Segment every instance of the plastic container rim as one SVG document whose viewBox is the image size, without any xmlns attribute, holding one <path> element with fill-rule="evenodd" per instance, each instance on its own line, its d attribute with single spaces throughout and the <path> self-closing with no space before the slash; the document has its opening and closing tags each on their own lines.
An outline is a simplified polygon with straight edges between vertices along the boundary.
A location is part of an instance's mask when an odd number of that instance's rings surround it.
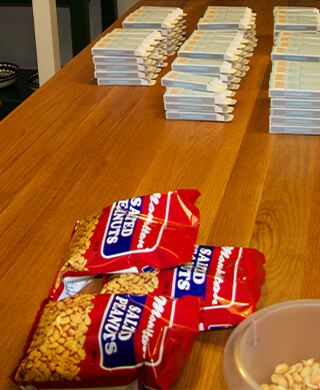
<svg viewBox="0 0 320 390">
<path fill-rule="evenodd" d="M 242 379 L 250 385 L 252 389 L 261 390 L 260 385 L 252 378 L 250 374 L 243 366 L 240 359 L 240 346 L 242 337 L 250 325 L 256 320 L 272 312 L 274 312 L 295 306 L 307 307 L 310 306 L 320 306 L 320 299 L 303 299 L 299 300 L 295 300 L 287 301 L 271 305 L 261 309 L 251 315 L 239 324 L 231 334 L 226 344 L 224 352 L 223 363 L 223 371 L 224 377 L 229 387 L 228 380 L 229 376 L 228 372 L 233 369 L 237 374 L 239 381 Z"/>
</svg>

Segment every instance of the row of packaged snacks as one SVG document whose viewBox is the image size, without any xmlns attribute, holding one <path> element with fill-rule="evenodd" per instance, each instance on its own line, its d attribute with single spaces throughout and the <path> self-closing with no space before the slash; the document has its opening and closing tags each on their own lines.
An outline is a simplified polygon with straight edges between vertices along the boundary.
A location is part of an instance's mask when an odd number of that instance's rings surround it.
<svg viewBox="0 0 320 390">
<path fill-rule="evenodd" d="M 237 7 L 209 6 L 198 23 L 198 27 L 181 46 L 177 53 L 178 57 L 173 61 L 171 70 L 161 80 L 162 85 L 166 87 L 166 92 L 164 96 L 164 103 L 167 119 L 179 119 L 230 122 L 233 118 L 233 109 L 236 102 L 233 98 L 240 86 L 241 80 L 249 69 L 248 62 L 257 43 L 256 34 L 255 15 L 249 7 Z M 217 95 L 220 103 L 203 103 L 214 99 Z M 206 93 L 208 99 L 204 99 L 204 92 Z M 175 94 L 175 102 L 172 101 Z"/>
<path fill-rule="evenodd" d="M 309 7 L 298 8 L 294 7 L 274 7 L 274 44 L 271 55 L 272 67 L 269 84 L 270 112 L 269 128 L 271 133 L 296 134 L 320 134 L 320 48 L 320 15 L 318 9 Z"/>
<path fill-rule="evenodd" d="M 185 20 L 185 14 L 181 8 L 175 7 L 152 7 L 142 6 L 125 18 L 122 24 L 123 28 L 115 29 L 100 39 L 92 48 L 92 52 L 95 69 L 94 75 L 97 80 L 98 85 L 140 85 L 149 86 L 154 85 L 157 77 L 162 68 L 168 65 L 166 61 L 168 56 L 173 55 L 180 46 L 184 40 Z"/>
</svg>

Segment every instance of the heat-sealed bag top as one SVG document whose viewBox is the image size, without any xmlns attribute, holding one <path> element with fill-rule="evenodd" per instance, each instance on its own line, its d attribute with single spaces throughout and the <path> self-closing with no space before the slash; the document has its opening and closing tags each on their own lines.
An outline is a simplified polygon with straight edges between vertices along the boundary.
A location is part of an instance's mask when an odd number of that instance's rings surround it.
<svg viewBox="0 0 320 390">
<path fill-rule="evenodd" d="M 194 204 L 200 194 L 198 190 L 177 190 L 162 194 L 156 193 L 151 195 L 133 198 L 116 202 L 104 209 L 77 223 L 70 241 L 67 254 L 57 276 L 51 293 L 55 299 L 61 299 L 78 292 L 91 280 L 93 275 L 126 272 L 132 273 L 143 272 L 151 267 L 159 270 L 177 266 L 192 260 L 192 256 L 198 233 L 200 220 L 199 210 Z"/>
<path fill-rule="evenodd" d="M 111 388 L 129 386 L 134 382 L 138 388 L 168 389 L 177 378 L 188 356 L 199 329 L 199 299 L 189 296 L 176 301 L 160 296 L 122 294 L 118 295 L 84 294 L 70 297 L 60 301 L 44 302 L 35 322 L 26 345 L 24 354 L 11 378 L 20 386 L 33 385 L 36 389 L 63 388 L 82 388 L 107 387 Z"/>
<path fill-rule="evenodd" d="M 170 269 L 139 274 L 123 274 L 104 277 L 104 284 L 101 294 L 128 293 L 162 295 L 175 299 L 188 295 L 199 297 L 202 301 L 200 316 L 200 330 L 210 330 L 235 326 L 251 314 L 256 311 L 256 306 L 261 294 L 261 288 L 265 280 L 265 271 L 264 267 L 265 259 L 264 255 L 256 249 L 250 248 L 218 247 L 203 245 L 196 245 L 192 262 Z"/>
</svg>

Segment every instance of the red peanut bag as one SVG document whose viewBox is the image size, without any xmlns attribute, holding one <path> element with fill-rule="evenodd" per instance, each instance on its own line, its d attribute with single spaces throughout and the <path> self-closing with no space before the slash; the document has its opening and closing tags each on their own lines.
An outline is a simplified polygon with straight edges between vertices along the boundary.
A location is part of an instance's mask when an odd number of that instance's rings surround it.
<svg viewBox="0 0 320 390">
<path fill-rule="evenodd" d="M 101 293 L 107 294 L 116 293 L 134 293 L 158 295 L 164 295 L 176 299 L 188 295 L 196 296 L 202 299 L 202 305 L 200 315 L 200 330 L 210 330 L 235 326 L 251 314 L 256 311 L 256 306 L 261 294 L 261 288 L 265 280 L 265 270 L 263 266 L 265 262 L 264 255 L 255 249 L 247 248 L 219 247 L 196 245 L 192 262 L 170 269 L 143 273 L 138 275 L 126 274 L 106 276 Z"/>
<path fill-rule="evenodd" d="M 260 298 L 262 285 L 264 284 L 266 272 L 263 266 L 265 262 L 265 258 L 263 254 L 256 249 L 246 248 L 220 247 L 222 248 L 214 248 L 211 264 L 207 278 L 207 295 L 205 299 L 205 303 L 200 312 L 200 330 L 212 330 L 222 328 L 234 327 L 257 310 L 256 305 Z M 201 251 L 197 254 L 201 255 Z"/>
<path fill-rule="evenodd" d="M 33 385 L 38 389 L 61 388 L 81 388 L 129 386 L 136 384 L 137 388 L 168 389 L 177 378 L 188 356 L 199 329 L 199 299 L 189 296 L 176 301 L 163 297 L 124 294 L 118 295 L 96 295 L 85 294 L 72 296 L 61 301 L 50 301 L 41 309 L 26 346 L 24 355 L 14 373 L 12 379 L 20 386 Z"/>
<path fill-rule="evenodd" d="M 199 209 L 194 204 L 200 194 L 198 190 L 177 190 L 162 194 L 155 194 L 119 201 L 81 221 L 76 225 L 68 247 L 68 252 L 55 280 L 52 293 L 55 300 L 64 298 L 78 292 L 91 280 L 93 275 L 124 272 L 134 273 L 141 272 L 150 267 L 154 269 L 163 269 L 177 266 L 191 260 L 198 233 L 200 221 Z"/>
</svg>

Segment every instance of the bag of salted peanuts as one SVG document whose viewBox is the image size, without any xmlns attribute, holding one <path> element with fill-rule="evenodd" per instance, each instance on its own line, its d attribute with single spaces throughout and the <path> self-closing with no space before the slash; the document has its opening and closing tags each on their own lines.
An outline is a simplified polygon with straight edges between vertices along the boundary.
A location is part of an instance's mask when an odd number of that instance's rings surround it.
<svg viewBox="0 0 320 390">
<path fill-rule="evenodd" d="M 219 248 L 214 248 L 208 275 L 206 288 L 207 294 L 204 305 L 201 309 L 200 314 L 200 331 L 213 330 L 221 328 L 227 328 L 235 326 L 257 310 L 256 305 L 261 295 L 261 288 L 265 281 L 266 272 L 264 268 L 265 258 L 261 252 L 252 248 L 244 248 L 223 247 Z"/>
<path fill-rule="evenodd" d="M 143 386 L 154 389 L 168 389 L 177 378 L 190 352 L 194 340 L 198 334 L 200 302 L 198 298 L 186 297 L 176 301 L 163 297 L 154 297 L 146 295 L 99 295 L 86 294 L 73 296 L 61 301 L 49 301 L 44 303 L 39 313 L 29 337 L 24 354 L 11 378 L 20 386 L 33 385 L 36 389 L 63 388 L 124 388 L 133 389 L 133 383 L 138 390 Z"/>
<path fill-rule="evenodd" d="M 162 194 L 155 194 L 119 201 L 104 209 L 77 223 L 70 241 L 66 257 L 58 273 L 51 293 L 55 300 L 62 299 L 78 292 L 90 281 L 94 275 L 101 274 L 126 272 L 133 273 L 143 272 L 150 267 L 154 269 L 163 269 L 173 267 L 192 260 L 192 256 L 199 228 L 200 217 L 195 202 L 200 194 L 198 190 L 177 190 Z"/>
<path fill-rule="evenodd" d="M 210 330 L 235 326 L 251 314 L 256 311 L 256 306 L 261 294 L 261 288 L 265 280 L 265 270 L 263 266 L 265 259 L 262 253 L 255 249 L 247 248 L 219 247 L 196 245 L 192 262 L 171 269 L 135 274 L 108 275 L 104 277 L 104 285 L 100 293 L 106 294 L 127 293 L 162 295 L 172 298 L 180 298 L 187 295 L 197 296 L 203 300 L 200 314 L 200 330 Z"/>
</svg>

